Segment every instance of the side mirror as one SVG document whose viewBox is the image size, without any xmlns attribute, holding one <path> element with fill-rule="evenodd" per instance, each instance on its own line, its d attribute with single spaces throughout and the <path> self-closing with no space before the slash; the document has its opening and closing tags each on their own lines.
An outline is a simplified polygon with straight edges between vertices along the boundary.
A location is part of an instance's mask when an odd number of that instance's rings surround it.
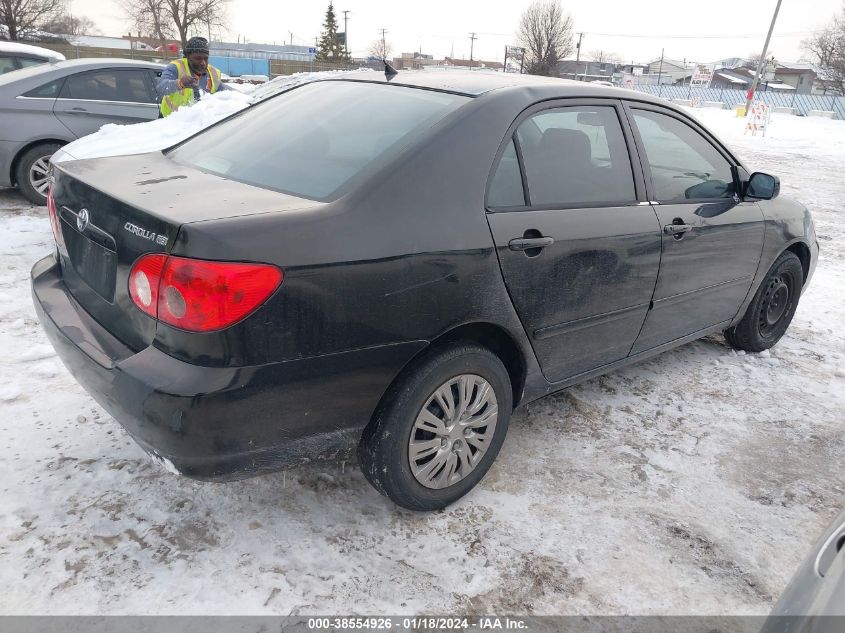
<svg viewBox="0 0 845 633">
<path fill-rule="evenodd" d="M 745 193 L 745 197 L 763 200 L 769 200 L 778 196 L 780 189 L 780 181 L 778 177 L 761 172 L 754 172 L 751 176 L 746 186 Z"/>
</svg>

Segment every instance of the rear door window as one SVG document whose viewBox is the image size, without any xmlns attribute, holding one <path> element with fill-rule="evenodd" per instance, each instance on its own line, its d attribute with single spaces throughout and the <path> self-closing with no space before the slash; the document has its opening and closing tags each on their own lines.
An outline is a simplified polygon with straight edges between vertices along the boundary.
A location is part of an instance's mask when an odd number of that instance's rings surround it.
<svg viewBox="0 0 845 633">
<path fill-rule="evenodd" d="M 188 140 L 169 154 L 176 162 L 193 166 L 235 180 L 316 200 L 333 199 L 344 185 L 360 174 L 386 166 L 398 152 L 469 100 L 469 97 L 429 90 L 349 81 L 321 81 L 299 87 L 262 102 Z"/>
<path fill-rule="evenodd" d="M 521 124 L 517 131 L 517 137 L 522 155 L 531 206 L 548 206 L 575 208 L 585 206 L 613 206 L 636 201 L 636 190 L 626 142 L 616 109 L 610 106 L 574 106 L 549 109 L 534 115 Z"/>
<path fill-rule="evenodd" d="M 60 97 L 65 98 L 82 100 L 145 103 L 153 103 L 153 98 L 149 91 L 143 70 L 106 70 L 80 73 L 68 78 Z"/>
</svg>

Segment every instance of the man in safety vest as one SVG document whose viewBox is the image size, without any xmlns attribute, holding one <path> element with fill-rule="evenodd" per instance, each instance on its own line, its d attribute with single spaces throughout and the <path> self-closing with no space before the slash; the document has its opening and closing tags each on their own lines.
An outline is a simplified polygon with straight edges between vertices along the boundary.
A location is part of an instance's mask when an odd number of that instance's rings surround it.
<svg viewBox="0 0 845 633">
<path fill-rule="evenodd" d="M 184 58 L 173 61 L 165 68 L 157 85 L 157 92 L 161 98 L 160 109 L 160 116 L 165 117 L 181 107 L 191 105 L 200 99 L 202 93 L 212 93 L 230 88 L 221 82 L 221 72 L 208 63 L 209 49 L 208 41 L 202 37 L 191 37 L 184 48 Z"/>
</svg>

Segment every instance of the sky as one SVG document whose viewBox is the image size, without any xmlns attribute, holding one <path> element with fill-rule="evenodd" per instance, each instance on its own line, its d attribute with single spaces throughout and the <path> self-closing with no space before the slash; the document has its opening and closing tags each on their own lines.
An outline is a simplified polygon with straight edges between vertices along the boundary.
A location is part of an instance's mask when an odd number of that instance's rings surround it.
<svg viewBox="0 0 845 633">
<path fill-rule="evenodd" d="M 710 0 L 696 3 L 673 0 L 563 0 L 561 5 L 573 15 L 576 32 L 583 32 L 582 58 L 597 49 L 617 54 L 625 61 L 648 62 L 658 58 L 664 48 L 666 58 L 707 63 L 729 57 L 746 57 L 761 50 L 777 0 Z M 343 31 L 342 11 L 347 9 L 350 52 L 355 56 L 365 56 L 369 45 L 380 36 L 383 28 L 394 55 L 419 50 L 440 57 L 470 58 L 470 32 L 477 33 L 472 57 L 501 62 L 506 44 L 517 44 L 516 31 L 520 15 L 530 0 L 463 2 L 456 0 L 427 0 L 423 2 L 405 2 L 393 0 L 339 0 L 335 7 Z M 313 44 L 322 27 L 327 2 L 291 2 L 287 0 L 231 0 L 227 12 L 228 40 L 273 43 Z M 801 41 L 830 21 L 831 16 L 839 10 L 844 0 L 783 0 L 769 51 L 780 61 L 798 61 L 802 56 Z M 74 14 L 91 17 L 106 35 L 125 33 L 130 29 L 118 0 L 70 0 Z"/>
</svg>

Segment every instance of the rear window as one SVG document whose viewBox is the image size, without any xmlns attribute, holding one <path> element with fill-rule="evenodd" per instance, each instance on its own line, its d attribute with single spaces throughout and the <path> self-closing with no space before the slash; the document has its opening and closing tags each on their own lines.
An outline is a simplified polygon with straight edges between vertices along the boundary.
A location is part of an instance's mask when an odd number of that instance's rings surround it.
<svg viewBox="0 0 845 633">
<path fill-rule="evenodd" d="M 191 139 L 169 153 L 170 157 L 177 162 L 246 183 L 316 200 L 333 200 L 344 185 L 369 168 L 379 167 L 399 150 L 467 101 L 468 97 L 405 87 L 353 82 L 331 81 L 308 84 L 263 102 Z"/>
</svg>

